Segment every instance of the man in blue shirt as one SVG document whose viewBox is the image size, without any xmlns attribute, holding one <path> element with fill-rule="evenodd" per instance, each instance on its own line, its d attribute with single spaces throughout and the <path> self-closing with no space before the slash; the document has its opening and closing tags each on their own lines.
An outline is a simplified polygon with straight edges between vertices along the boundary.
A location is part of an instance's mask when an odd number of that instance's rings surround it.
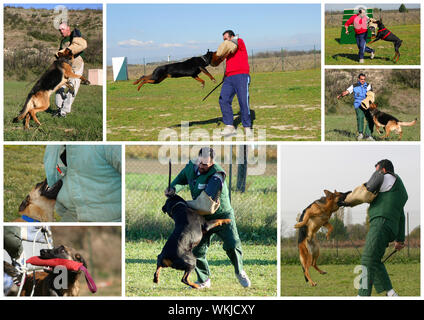
<svg viewBox="0 0 424 320">
<path fill-rule="evenodd" d="M 356 114 L 357 120 L 358 137 L 357 138 L 359 141 L 364 139 L 370 141 L 374 141 L 372 136 L 373 122 L 372 118 L 369 112 L 361 107 L 361 103 L 366 97 L 368 91 L 372 91 L 371 84 L 367 83 L 365 74 L 361 73 L 358 77 L 358 82 L 352 85 L 336 97 L 339 99 L 345 96 L 354 93 L 354 106 Z M 364 128 L 364 120 L 365 122 L 365 131 Z"/>
</svg>

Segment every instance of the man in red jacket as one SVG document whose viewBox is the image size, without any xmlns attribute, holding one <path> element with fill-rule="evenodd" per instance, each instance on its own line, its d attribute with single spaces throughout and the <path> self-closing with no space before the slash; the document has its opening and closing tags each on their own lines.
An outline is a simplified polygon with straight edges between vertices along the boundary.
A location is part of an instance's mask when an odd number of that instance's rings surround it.
<svg viewBox="0 0 424 320">
<path fill-rule="evenodd" d="M 368 17 L 365 9 L 359 9 L 359 12 L 348 19 L 344 26 L 346 34 L 348 34 L 348 27 L 352 24 L 354 25 L 355 35 L 357 44 L 359 51 L 358 56 L 359 54 L 359 63 L 364 63 L 364 52 L 371 53 L 371 59 L 373 59 L 375 54 L 374 50 L 366 46 L 366 43 L 368 31 Z"/>
<path fill-rule="evenodd" d="M 252 135 L 249 101 L 249 87 L 250 81 L 248 55 L 244 41 L 240 38 L 236 37 L 232 30 L 228 30 L 223 33 L 223 39 L 235 42 L 237 45 L 237 50 L 226 57 L 226 66 L 225 77 L 221 92 L 219 99 L 220 108 L 223 115 L 223 121 L 226 126 L 222 132 L 222 136 L 228 136 L 235 135 L 236 131 L 233 122 L 234 113 L 233 115 L 232 102 L 235 94 L 239 102 L 242 124 L 245 129 L 246 136 Z"/>
</svg>

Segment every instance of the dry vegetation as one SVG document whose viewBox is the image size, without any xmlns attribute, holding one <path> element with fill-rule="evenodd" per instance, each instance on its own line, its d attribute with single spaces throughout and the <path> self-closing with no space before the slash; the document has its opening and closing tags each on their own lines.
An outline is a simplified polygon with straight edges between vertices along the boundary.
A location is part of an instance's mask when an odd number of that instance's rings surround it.
<svg viewBox="0 0 424 320">
<path fill-rule="evenodd" d="M 4 6 L 4 71 L 6 79 L 23 80 L 32 79 L 38 77 L 52 61 L 54 55 L 59 48 L 60 38 L 59 32 L 54 28 L 53 21 L 56 15 L 53 10 L 41 9 L 26 9 L 18 7 L 14 7 Z M 88 9 L 84 10 L 68 10 L 70 27 L 77 28 L 82 32 L 83 36 L 88 42 L 88 47 L 85 51 L 85 56 L 86 70 L 89 67 L 101 67 L 102 63 L 103 31 L 102 10 L 97 10 Z"/>
</svg>

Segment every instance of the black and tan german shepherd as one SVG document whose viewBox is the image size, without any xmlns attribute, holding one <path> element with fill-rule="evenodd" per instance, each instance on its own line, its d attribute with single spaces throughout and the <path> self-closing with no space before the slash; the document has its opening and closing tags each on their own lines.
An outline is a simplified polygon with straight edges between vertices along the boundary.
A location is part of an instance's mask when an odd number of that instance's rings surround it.
<svg viewBox="0 0 424 320">
<path fill-rule="evenodd" d="M 20 217 L 13 222 L 54 222 L 54 209 L 56 201 L 57 196 L 62 186 L 62 180 L 59 180 L 53 187 L 49 188 L 46 179 L 45 180 L 37 184 L 30 192 L 22 202 L 19 208 Z"/>
<path fill-rule="evenodd" d="M 155 69 L 152 74 L 148 75 L 144 75 L 139 78 L 133 83 L 134 85 L 139 84 L 137 90 L 139 90 L 146 83 L 157 84 L 168 78 L 191 77 L 200 82 L 203 88 L 205 83 L 206 82 L 197 76 L 202 72 L 206 74 L 213 82 L 216 82 L 215 78 L 207 71 L 206 67 L 211 63 L 214 52 L 208 50 L 206 54 L 202 56 L 198 57 L 193 57 L 189 59 L 182 62 L 168 64 L 160 66 Z"/>
<path fill-rule="evenodd" d="M 379 40 L 381 40 L 393 42 L 394 46 L 395 54 L 393 58 L 393 62 L 398 62 L 400 55 L 399 49 L 403 41 L 401 40 L 384 26 L 382 19 L 378 20 L 371 18 L 370 21 L 371 27 L 370 25 L 371 33 L 375 35 L 374 39 L 368 43 L 368 45 L 373 43 Z M 374 24 L 376 24 L 378 30 L 375 30 Z"/>
<path fill-rule="evenodd" d="M 351 192 L 342 193 L 335 190 L 334 193 L 324 189 L 325 196 L 315 201 L 306 208 L 303 211 L 295 228 L 299 229 L 298 240 L 298 245 L 300 260 L 306 282 L 310 282 L 311 286 L 316 286 L 316 283 L 312 280 L 308 269 L 312 266 L 321 274 L 327 273 L 317 267 L 317 260 L 319 256 L 319 244 L 316 238 L 316 234 L 322 226 L 328 229 L 326 236 L 328 240 L 333 229 L 333 228 L 329 221 L 333 212 L 337 211 L 346 197 Z"/>
<path fill-rule="evenodd" d="M 154 274 L 154 283 L 159 283 L 159 275 L 162 268 L 167 267 L 171 267 L 178 270 L 183 270 L 184 274 L 181 280 L 183 283 L 193 288 L 199 288 L 198 284 L 190 281 L 189 278 L 190 274 L 194 269 L 196 265 L 196 258 L 192 251 L 200 242 L 204 234 L 213 228 L 226 224 L 232 223 L 230 219 L 218 219 L 206 221 L 205 218 L 189 208 L 186 201 L 177 195 L 174 195 L 168 198 L 162 209 L 163 212 L 168 214 L 175 221 L 175 227 L 157 258 L 157 268 Z"/>
<path fill-rule="evenodd" d="M 25 117 L 25 129 L 29 129 L 29 124 L 30 116 L 39 126 L 41 124 L 36 115 L 36 113 L 44 111 L 48 109 L 50 105 L 50 98 L 51 94 L 60 88 L 65 85 L 71 90 L 73 90 L 73 86 L 68 82 L 69 78 L 80 78 L 82 84 L 90 84 L 90 82 L 83 76 L 75 74 L 72 69 L 72 64 L 74 57 L 70 49 L 65 49 L 64 51 L 57 54 L 57 60 L 55 60 L 47 70 L 35 84 L 28 95 L 23 107 L 18 116 L 13 119 L 13 122 L 17 122 L 23 120 Z"/>
<path fill-rule="evenodd" d="M 371 103 L 368 109 L 371 115 L 376 128 L 380 135 L 384 134 L 384 130 L 382 133 L 379 128 L 384 128 L 386 134 L 385 134 L 384 138 L 388 138 L 391 132 L 393 131 L 399 134 L 399 141 L 402 137 L 402 126 L 411 126 L 416 125 L 417 119 L 409 122 L 403 122 L 391 115 L 381 111 L 377 109 L 378 105 L 375 103 Z"/>
</svg>

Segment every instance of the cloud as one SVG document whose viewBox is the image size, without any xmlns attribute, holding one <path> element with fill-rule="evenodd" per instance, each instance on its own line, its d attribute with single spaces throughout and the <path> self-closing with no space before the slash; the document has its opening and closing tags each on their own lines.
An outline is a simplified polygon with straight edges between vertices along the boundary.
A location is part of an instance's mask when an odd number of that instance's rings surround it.
<svg viewBox="0 0 424 320">
<path fill-rule="evenodd" d="M 179 43 L 164 43 L 159 46 L 165 48 L 176 47 L 184 47 L 184 45 Z"/>
<path fill-rule="evenodd" d="M 152 45 L 154 43 L 152 40 L 146 41 L 141 41 L 133 39 L 127 39 L 129 40 L 125 40 L 118 42 L 119 47 L 120 46 L 135 47 L 140 47 Z"/>
</svg>

